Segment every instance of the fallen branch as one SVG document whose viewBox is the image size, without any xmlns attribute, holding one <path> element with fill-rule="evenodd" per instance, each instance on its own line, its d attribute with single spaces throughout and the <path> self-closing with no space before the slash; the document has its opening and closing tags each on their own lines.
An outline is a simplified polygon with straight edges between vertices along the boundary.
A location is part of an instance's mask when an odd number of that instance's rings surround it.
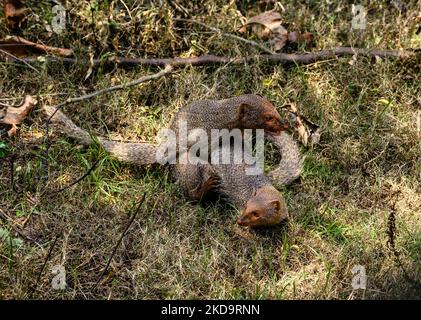
<svg viewBox="0 0 421 320">
<path fill-rule="evenodd" d="M 32 296 L 37 289 L 39 282 L 45 269 L 46 265 L 50 258 L 53 250 L 56 244 L 59 237 L 57 234 L 51 244 L 47 254 L 44 260 L 44 262 L 40 271 L 37 277 L 35 284 L 31 289 L 29 295 L 30 298 L 32 298 Z"/>
<path fill-rule="evenodd" d="M 255 61 L 260 61 L 274 64 L 279 63 L 283 64 L 290 63 L 303 64 L 303 65 L 334 58 L 353 55 L 359 55 L 369 57 L 376 57 L 384 58 L 393 57 L 403 59 L 417 56 L 417 50 L 368 50 L 359 48 L 345 47 L 337 47 L 337 48 L 307 53 L 297 54 L 293 54 L 283 53 L 255 55 L 244 57 L 237 57 L 231 58 L 223 56 L 209 55 L 204 55 L 196 57 L 190 57 L 184 58 L 180 57 L 170 58 L 139 58 L 111 57 L 107 60 L 93 59 L 93 66 L 104 64 L 115 64 L 123 66 L 135 66 L 139 65 L 157 67 L 163 67 L 170 65 L 175 68 L 190 65 L 194 66 L 217 65 L 230 63 L 235 64 L 242 64 Z M 44 60 L 51 62 L 71 63 L 74 64 L 91 65 L 91 61 L 72 58 L 63 58 L 51 56 L 46 56 Z M 16 62 L 41 63 L 37 58 L 21 58 Z"/>
</svg>

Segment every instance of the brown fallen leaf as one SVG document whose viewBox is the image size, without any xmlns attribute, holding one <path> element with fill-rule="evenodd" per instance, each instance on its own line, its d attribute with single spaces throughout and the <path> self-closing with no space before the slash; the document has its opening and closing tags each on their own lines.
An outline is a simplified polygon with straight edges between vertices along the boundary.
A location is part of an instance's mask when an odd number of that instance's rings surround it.
<svg viewBox="0 0 421 320">
<path fill-rule="evenodd" d="M 252 31 L 261 39 L 265 39 L 269 38 L 269 42 L 275 51 L 281 50 L 285 46 L 287 42 L 295 43 L 300 42 L 308 42 L 312 40 L 312 35 L 309 33 L 300 34 L 298 31 L 290 32 L 281 25 L 282 21 L 281 16 L 278 12 L 271 10 L 250 18 L 239 30 L 239 32 L 244 33 L 249 25 L 252 25 Z"/>
<path fill-rule="evenodd" d="M 8 131 L 8 137 L 16 135 L 17 125 L 21 124 L 33 108 L 37 103 L 37 100 L 30 95 L 26 95 L 23 102 L 20 106 L 16 107 L 9 106 L 0 108 L 0 124 L 5 125 L 11 127 Z"/>
<path fill-rule="evenodd" d="M 69 56 L 73 54 L 73 50 L 71 49 L 53 47 L 47 46 L 43 44 L 37 43 L 32 42 L 17 36 L 9 36 L 4 39 L 0 41 L 0 49 L 1 49 L 17 57 L 25 57 L 33 55 L 39 55 L 48 53 L 60 56 Z"/>
<path fill-rule="evenodd" d="M 13 30 L 20 28 L 23 23 L 26 19 L 26 13 L 28 10 L 25 5 L 26 0 L 3 0 L 3 5 L 6 23 L 6 28 Z"/>
<path fill-rule="evenodd" d="M 256 25 L 265 27 L 260 29 L 259 27 L 252 29 L 258 36 L 260 38 L 268 37 L 271 33 L 276 33 L 279 27 L 281 31 L 282 29 L 286 31 L 281 24 L 281 16 L 278 12 L 274 11 L 266 11 L 266 12 L 250 18 L 247 21 L 239 30 L 239 32 L 244 33 L 249 25 Z"/>
<path fill-rule="evenodd" d="M 292 122 L 294 123 L 294 128 L 298 135 L 299 140 L 301 141 L 303 145 L 307 146 L 309 144 L 313 146 L 319 143 L 321 135 L 320 127 L 299 114 L 298 109 L 294 104 L 289 104 L 281 107 L 287 109 L 290 114 Z"/>
</svg>

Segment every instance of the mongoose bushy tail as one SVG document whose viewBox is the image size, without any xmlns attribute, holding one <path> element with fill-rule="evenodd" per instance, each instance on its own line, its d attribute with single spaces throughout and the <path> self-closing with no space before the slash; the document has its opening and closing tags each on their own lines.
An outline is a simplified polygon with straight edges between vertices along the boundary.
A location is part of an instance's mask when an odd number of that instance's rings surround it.
<svg viewBox="0 0 421 320">
<path fill-rule="evenodd" d="M 143 165 L 156 163 L 156 153 L 159 146 L 151 143 L 133 143 L 117 142 L 105 139 L 105 138 L 98 136 L 94 138 L 85 130 L 75 125 L 72 120 L 59 110 L 55 114 L 50 121 L 68 136 L 74 139 L 83 145 L 87 146 L 91 145 L 94 139 L 96 138 L 106 151 L 120 161 L 139 165 Z M 54 112 L 56 108 L 49 106 L 44 106 L 43 109 L 49 118 Z"/>
<path fill-rule="evenodd" d="M 300 152 L 299 148 L 296 142 L 291 135 L 283 131 L 280 135 L 267 137 L 277 146 L 282 158 L 280 162 L 275 169 L 271 170 L 268 174 L 269 179 L 276 184 L 284 185 L 288 185 L 299 177 L 301 173 L 304 159 Z"/>
</svg>

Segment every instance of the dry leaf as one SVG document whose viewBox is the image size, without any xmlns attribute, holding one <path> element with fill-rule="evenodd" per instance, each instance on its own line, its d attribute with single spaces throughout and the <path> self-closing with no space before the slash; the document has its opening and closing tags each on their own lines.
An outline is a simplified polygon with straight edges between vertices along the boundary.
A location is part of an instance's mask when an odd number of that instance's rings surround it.
<svg viewBox="0 0 421 320">
<path fill-rule="evenodd" d="M 37 103 L 37 100 L 30 95 L 26 95 L 22 104 L 18 107 L 3 107 L 0 111 L 0 124 L 11 126 L 10 130 L 9 130 L 7 135 L 12 136 L 16 134 L 17 125 L 23 122 L 29 113 Z"/>
<path fill-rule="evenodd" d="M 90 48 L 89 57 L 89 67 L 84 79 L 86 81 L 92 73 L 93 72 L 94 62 L 94 53 L 90 50 L 93 48 Z"/>
<path fill-rule="evenodd" d="M 247 22 L 241 27 L 240 32 L 245 32 L 248 25 L 255 24 L 263 25 L 264 27 L 268 29 L 269 30 L 262 30 L 263 34 L 257 35 L 261 36 L 268 35 L 269 31 L 275 32 L 278 27 L 281 26 L 281 16 L 278 12 L 272 11 L 267 11 L 251 18 L 247 20 Z"/>
<path fill-rule="evenodd" d="M 284 47 L 288 38 L 288 32 L 281 24 L 281 16 L 278 12 L 272 11 L 267 11 L 259 15 L 252 17 L 240 28 L 239 32 L 245 32 L 248 25 L 253 25 L 252 31 L 256 33 L 258 37 L 262 39 L 266 38 L 270 38 L 270 44 L 273 46 L 274 50 L 279 50 Z"/>
<path fill-rule="evenodd" d="M 296 43 L 297 42 L 310 42 L 312 39 L 312 35 L 309 33 L 300 34 L 300 33 L 296 31 L 292 32 L 288 32 L 282 25 L 281 15 L 275 11 L 267 11 L 251 18 L 239 29 L 239 32 L 246 32 L 247 26 L 252 25 L 252 30 L 260 39 L 269 38 L 269 42 L 275 51 L 282 49 L 286 44 L 288 42 Z"/>
<path fill-rule="evenodd" d="M 17 57 L 27 57 L 27 56 L 44 54 L 48 53 L 60 56 L 69 56 L 73 54 L 73 50 L 64 48 L 50 47 L 42 44 L 29 41 L 17 36 L 9 36 L 4 39 L 0 41 L 0 49 L 1 49 Z"/>
<path fill-rule="evenodd" d="M 320 127 L 299 114 L 297 108 L 294 104 L 290 104 L 282 107 L 285 108 L 289 111 L 292 123 L 294 123 L 294 128 L 298 135 L 299 140 L 306 146 L 310 143 L 310 145 L 315 145 L 319 143 L 321 135 Z"/>
<path fill-rule="evenodd" d="M 4 0 L 3 2 L 4 12 L 6 20 L 6 24 L 7 28 L 14 30 L 20 28 L 22 24 L 26 18 L 25 15 L 28 10 L 25 6 L 25 1 L 23 0 Z"/>
</svg>

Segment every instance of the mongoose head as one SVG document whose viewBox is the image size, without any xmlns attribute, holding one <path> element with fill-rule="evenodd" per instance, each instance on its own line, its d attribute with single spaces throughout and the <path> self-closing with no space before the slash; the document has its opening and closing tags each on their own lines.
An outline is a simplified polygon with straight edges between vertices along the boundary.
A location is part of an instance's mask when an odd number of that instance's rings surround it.
<svg viewBox="0 0 421 320">
<path fill-rule="evenodd" d="M 265 98 L 255 95 L 245 95 L 243 101 L 238 108 L 238 124 L 241 128 L 254 129 L 264 129 L 269 134 L 274 135 L 278 135 L 284 130 L 288 128 L 287 122 L 282 120 L 280 115 L 272 103 Z"/>
<path fill-rule="evenodd" d="M 242 212 L 237 221 L 238 224 L 242 226 L 246 226 L 254 228 L 257 227 L 266 227 L 276 225 L 288 217 L 288 211 L 284 200 L 281 194 L 272 186 L 265 186 L 258 189 L 253 197 L 248 200 L 246 207 Z"/>
</svg>

